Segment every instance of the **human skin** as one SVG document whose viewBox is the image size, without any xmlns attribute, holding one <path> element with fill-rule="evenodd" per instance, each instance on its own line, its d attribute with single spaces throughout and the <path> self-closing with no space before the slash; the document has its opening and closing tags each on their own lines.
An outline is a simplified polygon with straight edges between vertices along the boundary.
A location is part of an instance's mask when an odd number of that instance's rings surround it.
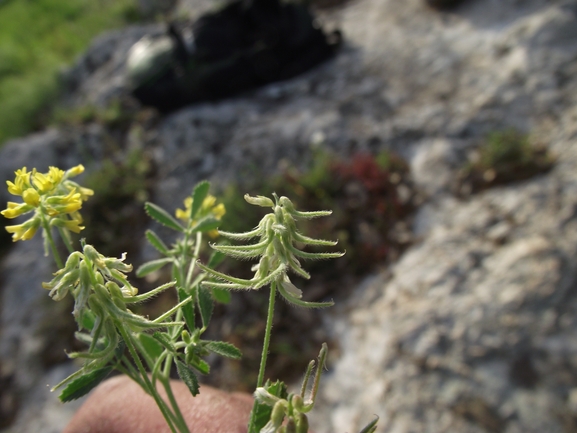
<svg viewBox="0 0 577 433">
<path fill-rule="evenodd" d="M 134 382 L 125 376 L 117 376 L 104 382 L 97 387 L 78 411 L 62 433 L 170 433 L 170 430 L 152 397 L 148 395 Z M 253 399 L 249 394 L 224 392 L 208 386 L 201 386 L 199 395 L 193 397 L 184 383 L 172 380 L 172 388 L 191 433 L 246 433 L 249 416 L 253 403 Z M 161 395 L 165 395 L 161 390 Z"/>
</svg>

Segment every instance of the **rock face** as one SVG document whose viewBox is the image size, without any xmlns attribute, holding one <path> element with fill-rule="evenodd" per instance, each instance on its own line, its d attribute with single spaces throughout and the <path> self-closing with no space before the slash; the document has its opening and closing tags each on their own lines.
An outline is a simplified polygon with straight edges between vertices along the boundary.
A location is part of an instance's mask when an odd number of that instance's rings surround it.
<svg viewBox="0 0 577 433">
<path fill-rule="evenodd" d="M 426 199 L 415 217 L 413 232 L 417 240 L 388 271 L 370 276 L 326 317 L 326 328 L 337 342 L 312 423 L 316 432 L 356 432 L 376 415 L 380 417 L 378 432 L 576 432 L 577 426 L 577 290 L 577 0 L 468 0 L 445 14 L 433 10 L 420 0 L 357 0 L 321 12 L 320 17 L 327 28 L 340 27 L 345 36 L 345 47 L 335 60 L 289 82 L 275 84 L 231 100 L 189 107 L 162 119 L 142 134 L 142 145 L 152 153 L 159 174 L 154 198 L 161 205 L 174 209 L 195 182 L 206 177 L 221 185 L 275 172 L 283 159 L 302 165 L 309 159 L 311 138 L 321 132 L 326 146 L 342 156 L 361 151 L 395 150 L 410 161 L 414 180 Z M 451 194 L 451 181 L 488 132 L 510 128 L 525 132 L 557 156 L 556 165 L 547 175 L 493 189 L 460 201 Z M 34 354 L 28 335 L 34 332 L 37 297 L 47 295 L 39 287 L 49 271 L 38 268 L 21 281 L 11 274 L 13 266 L 25 266 L 26 246 L 16 246 L 2 262 L 1 365 L 28 365 Z M 7 180 L 21 164 L 42 169 L 52 163 L 67 165 L 99 157 L 102 132 L 94 125 L 75 132 L 56 130 L 9 143 L 0 152 L 0 175 Z M 106 37 L 107 43 L 97 42 L 69 73 L 75 89 L 69 100 L 74 104 L 90 103 L 103 104 L 125 90 L 122 59 L 130 44 L 119 42 L 158 28 L 126 30 Z M 27 372 L 11 371 L 21 395 L 27 396 L 45 373 L 36 363 Z M 118 47 L 96 62 L 93 69 L 82 68 L 98 47 Z M 10 432 L 38 431 L 21 416 Z M 183 12 L 199 13 L 193 2 L 182 2 Z M 49 400 L 34 407 L 52 407 Z"/>
</svg>

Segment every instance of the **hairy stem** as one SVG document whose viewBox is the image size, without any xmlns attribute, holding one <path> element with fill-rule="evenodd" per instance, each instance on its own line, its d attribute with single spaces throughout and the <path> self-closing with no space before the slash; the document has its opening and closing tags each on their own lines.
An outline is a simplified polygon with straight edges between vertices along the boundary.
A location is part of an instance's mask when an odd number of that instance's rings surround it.
<svg viewBox="0 0 577 433">
<path fill-rule="evenodd" d="M 52 254 L 58 268 L 58 269 L 62 269 L 64 266 L 61 258 L 59 254 L 51 232 L 51 228 L 43 213 L 41 213 L 41 219 L 42 217 L 41 223 L 43 230 L 44 235 L 47 242 L 50 247 Z"/>
<path fill-rule="evenodd" d="M 272 281 L 270 288 L 270 293 L 266 327 L 263 345 L 263 349 L 262 353 L 257 382 L 257 387 L 263 387 L 266 364 L 270 342 L 273 322 L 274 312 L 275 299 L 276 295 L 276 282 Z"/>
<path fill-rule="evenodd" d="M 161 377 L 160 380 L 164 387 L 168 397 L 170 403 L 176 416 L 175 422 L 181 433 L 189 433 L 188 425 L 187 426 L 183 416 L 172 390 L 170 383 L 170 379 L 166 377 Z"/>
<path fill-rule="evenodd" d="M 145 391 L 152 396 L 166 421 L 172 433 L 188 433 L 188 429 L 184 432 L 177 432 L 177 431 L 174 425 L 175 414 L 171 413 L 159 394 L 155 386 L 152 384 L 144 366 L 136 350 L 132 337 L 129 332 L 127 332 L 122 324 L 118 324 L 117 328 L 125 342 L 141 376 L 145 385 Z"/>
<path fill-rule="evenodd" d="M 272 329 L 274 314 L 274 309 L 276 293 L 276 282 L 272 281 L 270 288 L 270 293 L 266 327 L 260 364 L 256 387 L 258 388 L 263 386 L 267 359 Z M 256 433 L 254 425 L 255 421 L 257 403 L 256 399 L 251 412 L 248 428 L 248 433 Z"/>
</svg>

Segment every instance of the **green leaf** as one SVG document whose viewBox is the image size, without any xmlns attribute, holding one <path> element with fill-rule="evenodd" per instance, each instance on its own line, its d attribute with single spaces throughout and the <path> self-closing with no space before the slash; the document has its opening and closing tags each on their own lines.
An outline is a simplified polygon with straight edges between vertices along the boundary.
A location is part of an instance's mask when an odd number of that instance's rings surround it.
<svg viewBox="0 0 577 433">
<path fill-rule="evenodd" d="M 204 347 L 212 352 L 222 356 L 234 359 L 240 359 L 242 356 L 242 352 L 232 344 L 226 342 L 216 341 L 207 341 Z"/>
<path fill-rule="evenodd" d="M 252 428 L 247 433 L 257 433 L 261 431 L 271 418 L 272 411 L 272 407 L 265 404 L 257 402 L 256 399 L 249 419 L 253 419 L 253 423 Z"/>
<path fill-rule="evenodd" d="M 149 229 L 149 230 L 146 231 L 145 235 L 150 244 L 155 248 L 162 254 L 166 256 L 170 255 L 169 254 L 169 250 L 165 243 L 164 243 L 156 233 Z"/>
<path fill-rule="evenodd" d="M 180 232 L 184 232 L 184 229 L 177 220 L 173 217 L 166 211 L 159 206 L 149 202 L 145 203 L 145 210 L 148 215 L 156 221 L 161 224 L 176 231 Z"/>
<path fill-rule="evenodd" d="M 359 432 L 361 433 L 373 433 L 376 431 L 378 420 L 379 422 L 379 417 L 377 416 L 375 420 L 374 420 L 366 426 Z"/>
<path fill-rule="evenodd" d="M 197 290 L 198 298 L 198 303 L 201 315 L 202 323 L 205 328 L 208 326 L 213 310 L 213 300 L 209 290 L 201 286 Z"/>
<path fill-rule="evenodd" d="M 105 367 L 103 368 L 97 369 L 81 376 L 69 383 L 64 389 L 58 398 L 63 402 L 67 402 L 75 400 L 85 395 L 89 392 L 105 379 L 112 370 L 112 367 Z"/>
<path fill-rule="evenodd" d="M 205 361 L 199 358 L 198 359 L 192 360 L 190 364 L 195 368 L 201 373 L 207 376 L 210 372 L 210 368 L 209 364 Z"/>
<path fill-rule="evenodd" d="M 80 327 L 81 329 L 85 329 L 91 332 L 93 328 L 95 323 L 96 318 L 93 312 L 92 311 L 88 309 L 84 309 L 81 315 L 80 316 Z"/>
<path fill-rule="evenodd" d="M 198 380 L 192 369 L 185 364 L 178 360 L 176 360 L 177 370 L 178 374 L 182 381 L 186 384 L 190 391 L 193 396 L 196 396 L 199 392 L 199 385 Z"/>
<path fill-rule="evenodd" d="M 231 295 L 229 291 L 227 290 L 216 288 L 212 288 L 212 294 L 214 299 L 218 302 L 222 304 L 229 304 L 231 300 Z"/>
<path fill-rule="evenodd" d="M 173 353 L 177 352 L 174 346 L 170 337 L 167 333 L 159 332 L 154 332 L 152 336 L 152 338 L 153 338 L 168 350 Z"/>
<path fill-rule="evenodd" d="M 215 218 L 213 217 L 206 217 L 201 220 L 196 224 L 192 227 L 191 232 L 195 233 L 196 232 L 206 232 L 217 229 L 221 222 Z"/>
<path fill-rule="evenodd" d="M 140 333 L 136 335 L 140 342 L 142 347 L 145 351 L 148 356 L 153 362 L 163 353 L 164 349 L 163 345 L 159 343 L 159 341 L 152 336 L 145 333 Z"/>
<path fill-rule="evenodd" d="M 190 302 L 181 307 L 181 308 L 185 322 L 187 326 L 191 331 L 196 328 L 195 323 L 195 318 L 194 303 Z M 178 297 L 180 303 L 187 299 L 192 295 L 187 294 L 185 290 L 179 287 L 178 290 Z"/>
<path fill-rule="evenodd" d="M 192 196 L 193 199 L 190 213 L 190 217 L 191 221 L 195 217 L 202 205 L 208 193 L 210 187 L 210 183 L 206 180 L 198 183 L 195 187 Z"/>
<path fill-rule="evenodd" d="M 264 386 L 267 391 L 273 395 L 281 399 L 287 399 L 288 397 L 288 393 L 286 384 L 282 381 L 278 380 L 276 382 L 271 384 L 269 379 L 267 381 Z"/>
<path fill-rule="evenodd" d="M 143 264 L 137 269 L 136 274 L 137 277 L 142 277 L 147 275 L 161 268 L 167 264 L 174 262 L 171 257 L 166 257 L 168 258 L 163 258 L 150 261 Z"/>
</svg>

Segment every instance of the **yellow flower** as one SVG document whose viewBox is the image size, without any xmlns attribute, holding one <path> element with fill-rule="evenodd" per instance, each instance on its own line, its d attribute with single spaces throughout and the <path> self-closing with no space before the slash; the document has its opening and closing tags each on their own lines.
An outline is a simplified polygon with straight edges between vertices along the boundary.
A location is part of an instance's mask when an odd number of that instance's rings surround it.
<svg viewBox="0 0 577 433">
<path fill-rule="evenodd" d="M 79 210 L 82 206 L 81 194 L 77 193 L 75 189 L 73 189 L 65 196 L 53 196 L 46 199 L 47 209 L 47 213 L 51 216 L 55 216 L 61 214 L 71 213 Z"/>
<path fill-rule="evenodd" d="M 192 204 L 192 197 L 188 197 L 184 200 L 185 210 L 179 209 L 177 209 L 175 213 L 176 217 L 186 222 L 188 221 Z"/>
<path fill-rule="evenodd" d="M 208 194 L 204 200 L 194 220 L 190 221 L 189 218 L 193 201 L 192 197 L 188 197 L 184 200 L 185 210 L 177 209 L 175 213 L 176 217 L 180 219 L 191 226 L 195 224 L 198 220 L 206 217 L 210 215 L 219 221 L 226 212 L 225 206 L 221 203 L 215 206 L 216 201 L 216 197 Z M 210 237 L 214 238 L 218 236 L 218 230 L 211 230 L 207 232 Z"/>
<path fill-rule="evenodd" d="M 60 183 L 64 177 L 65 173 L 64 171 L 56 167 L 50 166 L 49 169 L 48 175 L 51 179 L 52 183 L 56 185 Z"/>
<path fill-rule="evenodd" d="M 80 194 L 82 202 L 88 200 L 89 197 L 94 195 L 94 191 L 91 189 L 79 186 L 75 184 L 75 186 L 77 190 Z"/>
<path fill-rule="evenodd" d="M 6 182 L 8 186 L 8 192 L 13 195 L 21 195 L 24 189 L 31 187 L 29 178 L 31 173 L 27 172 L 27 168 L 23 166 L 23 168 L 16 171 L 15 174 L 16 175 L 14 183 L 9 181 Z"/>
<path fill-rule="evenodd" d="M 225 206 L 221 203 L 215 206 L 216 201 L 216 197 L 209 195 L 204 199 L 199 212 L 198 210 L 197 219 L 203 218 L 207 216 L 212 213 L 212 216 L 217 219 L 220 220 L 226 212 Z M 189 222 L 189 217 L 193 201 L 192 197 L 189 196 L 184 200 L 185 210 L 177 209 L 175 213 L 177 218 L 178 218 L 185 222 Z"/>
<path fill-rule="evenodd" d="M 4 217 L 10 219 L 15 218 L 19 216 L 28 212 L 34 208 L 31 204 L 23 203 L 7 202 L 7 209 L 0 212 Z"/>
<path fill-rule="evenodd" d="M 66 171 L 67 177 L 74 177 L 84 172 L 85 169 L 83 165 L 81 164 L 78 165 L 74 167 L 73 167 Z"/>
<path fill-rule="evenodd" d="M 216 206 L 212 208 L 212 213 L 214 214 L 215 218 L 219 220 L 225 215 L 226 211 L 225 205 L 221 203 Z"/>
<path fill-rule="evenodd" d="M 78 219 L 56 218 L 52 220 L 51 224 L 55 226 L 64 228 L 71 231 L 75 233 L 80 233 L 80 231 L 84 229 L 84 226 L 79 225 L 82 223 L 82 218 Z M 80 215 L 77 212 L 75 213 Z"/>
<path fill-rule="evenodd" d="M 55 186 L 50 175 L 37 172 L 36 173 L 35 168 L 32 173 L 31 179 L 33 186 L 37 189 L 40 194 L 45 194 L 53 190 Z"/>
<path fill-rule="evenodd" d="M 54 166 L 50 166 L 47 173 L 41 173 L 34 169 L 29 173 L 25 167 L 16 171 L 14 182 L 7 181 L 8 190 L 11 194 L 21 196 L 24 203 L 7 202 L 7 209 L 0 212 L 5 218 L 15 218 L 35 209 L 35 216 L 23 224 L 6 227 L 7 231 L 13 234 L 13 240 L 27 240 L 33 237 L 44 218 L 48 217 L 47 223 L 51 226 L 55 226 L 78 233 L 83 229 L 81 216 L 78 211 L 82 207 L 82 203 L 95 193 L 91 189 L 85 188 L 67 179 L 81 174 L 84 170 L 83 165 L 78 165 L 68 170 L 64 171 Z"/>
<path fill-rule="evenodd" d="M 13 242 L 20 240 L 28 240 L 33 237 L 40 226 L 40 219 L 35 217 L 23 223 L 23 224 L 8 226 L 5 227 L 6 231 L 13 234 L 12 238 Z"/>
<path fill-rule="evenodd" d="M 28 188 L 22 192 L 22 197 L 25 203 L 29 205 L 34 207 L 38 207 L 40 202 L 40 196 L 38 192 L 33 188 Z"/>
</svg>

